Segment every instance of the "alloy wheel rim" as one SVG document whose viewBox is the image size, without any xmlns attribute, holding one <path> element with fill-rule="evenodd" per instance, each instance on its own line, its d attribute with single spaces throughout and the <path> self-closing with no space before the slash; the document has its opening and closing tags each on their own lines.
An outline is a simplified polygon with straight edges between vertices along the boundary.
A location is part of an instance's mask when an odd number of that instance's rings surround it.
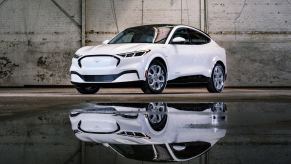
<svg viewBox="0 0 291 164">
<path fill-rule="evenodd" d="M 157 65 L 152 65 L 149 69 L 147 74 L 148 82 L 149 85 L 151 89 L 156 90 L 156 91 L 162 89 L 165 83 L 165 73 L 162 68 L 161 66 Z"/>
<path fill-rule="evenodd" d="M 212 110 L 212 112 L 224 112 L 224 103 L 222 102 L 218 102 L 214 104 Z"/>
<path fill-rule="evenodd" d="M 166 108 L 164 104 L 165 103 L 159 102 L 157 103 L 150 103 L 148 107 L 148 113 L 149 111 L 148 117 L 150 122 L 154 124 L 160 123 L 165 116 Z"/>
<path fill-rule="evenodd" d="M 214 69 L 213 78 L 214 87 L 218 90 L 221 90 L 224 86 L 224 75 L 223 70 L 220 66 L 216 66 Z"/>
</svg>

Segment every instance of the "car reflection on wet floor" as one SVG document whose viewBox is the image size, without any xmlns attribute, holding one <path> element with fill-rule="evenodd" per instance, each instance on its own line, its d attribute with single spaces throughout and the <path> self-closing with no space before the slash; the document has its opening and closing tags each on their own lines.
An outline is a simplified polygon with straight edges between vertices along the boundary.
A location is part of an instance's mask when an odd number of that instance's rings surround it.
<svg viewBox="0 0 291 164">
<path fill-rule="evenodd" d="M 94 164 L 98 163 L 105 164 L 146 164 L 171 162 L 172 163 L 183 164 L 187 163 L 196 164 L 208 163 L 212 164 L 261 163 L 267 164 L 272 163 L 280 164 L 290 163 L 291 159 L 291 130 L 291 102 L 202 102 L 181 103 L 163 102 L 141 103 L 104 103 L 88 102 L 80 104 L 66 103 L 62 105 L 51 102 L 48 107 L 45 103 L 33 105 L 29 103 L 10 105 L 0 104 L 0 163 L 23 164 L 41 163 L 46 164 Z"/>
<path fill-rule="evenodd" d="M 83 141 L 100 143 L 121 155 L 128 158 L 145 161 L 186 161 L 199 156 L 209 151 L 214 144 L 226 134 L 226 130 L 223 125 L 226 123 L 226 105 L 223 103 L 209 103 L 187 104 L 175 104 L 159 102 L 153 102 L 145 104 L 88 104 L 81 109 L 76 109 L 71 112 L 70 117 L 72 128 L 77 138 Z"/>
</svg>

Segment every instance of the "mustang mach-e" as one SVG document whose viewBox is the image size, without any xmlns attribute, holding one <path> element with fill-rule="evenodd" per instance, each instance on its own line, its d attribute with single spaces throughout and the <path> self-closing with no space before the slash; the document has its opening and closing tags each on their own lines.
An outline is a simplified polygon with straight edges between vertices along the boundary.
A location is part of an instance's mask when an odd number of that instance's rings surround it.
<svg viewBox="0 0 291 164">
<path fill-rule="evenodd" d="M 220 47 L 215 41 L 211 39 L 209 35 L 193 27 L 182 25 L 159 24 L 157 25 L 148 25 L 133 27 L 126 29 L 109 41 L 104 41 L 102 45 L 94 46 L 86 46 L 79 49 L 75 54 L 72 60 L 72 64 L 70 69 L 71 81 L 79 92 L 85 94 L 94 94 L 103 86 L 111 85 L 120 86 L 125 83 L 130 83 L 139 84 L 144 93 L 161 93 L 165 88 L 168 83 L 180 84 L 193 83 L 205 83 L 209 92 L 218 93 L 223 91 L 225 81 L 227 73 L 226 60 L 226 56 L 224 48 Z"/>
</svg>

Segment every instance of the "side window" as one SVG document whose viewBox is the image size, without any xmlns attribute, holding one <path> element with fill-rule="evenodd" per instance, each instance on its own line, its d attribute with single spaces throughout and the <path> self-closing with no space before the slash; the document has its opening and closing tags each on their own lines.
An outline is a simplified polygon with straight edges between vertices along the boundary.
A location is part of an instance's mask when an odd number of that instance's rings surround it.
<svg viewBox="0 0 291 164">
<path fill-rule="evenodd" d="M 208 37 L 201 33 L 197 31 L 189 29 L 190 40 L 190 44 L 195 45 L 197 45 L 206 44 L 210 42 L 210 39 Z"/>
<path fill-rule="evenodd" d="M 177 37 L 181 37 L 185 39 L 187 41 L 183 43 L 178 43 L 181 44 L 189 44 L 190 41 L 188 31 L 186 28 L 179 28 L 181 29 L 177 29 L 173 35 L 171 39 L 170 43 L 172 43 L 172 40 Z"/>
</svg>

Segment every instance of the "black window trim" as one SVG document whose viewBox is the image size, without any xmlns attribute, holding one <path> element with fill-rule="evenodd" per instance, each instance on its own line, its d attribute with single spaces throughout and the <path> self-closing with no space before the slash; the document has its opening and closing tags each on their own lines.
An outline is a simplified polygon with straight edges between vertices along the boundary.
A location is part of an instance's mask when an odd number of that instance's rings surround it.
<svg viewBox="0 0 291 164">
<path fill-rule="evenodd" d="M 176 30 L 172 29 L 173 30 L 175 30 L 173 32 L 169 41 L 167 44 L 173 44 L 171 42 L 174 36 L 176 31 L 182 28 L 188 29 L 189 30 L 193 30 L 201 34 L 211 40 L 207 43 L 206 44 L 210 43 L 211 41 L 212 43 L 212 40 L 210 36 L 206 33 L 202 31 L 199 29 L 197 29 L 193 27 L 181 26 L 183 27 L 179 27 L 175 29 Z M 186 45 L 184 44 L 178 44 L 181 45 Z M 170 37 L 170 36 L 171 35 L 167 36 Z"/>
<path fill-rule="evenodd" d="M 193 31 L 197 32 L 205 37 L 209 39 L 209 42 L 202 44 L 201 45 L 207 44 L 211 42 L 213 40 L 208 36 L 203 33 L 205 32 L 202 32 L 199 30 L 191 28 L 188 28 L 189 32 L 191 32 L 189 31 Z M 189 37 L 190 37 L 190 33 L 189 33 Z"/>
<path fill-rule="evenodd" d="M 173 44 L 171 43 L 174 38 L 175 34 L 178 30 L 180 30 L 180 29 L 187 29 L 187 30 L 190 29 L 188 27 L 178 27 L 177 29 L 175 29 L 171 37 L 171 39 L 169 40 L 168 44 Z M 178 45 L 187 45 L 187 44 L 178 44 Z M 188 35 L 189 35 L 189 34 Z M 189 37 L 189 36 L 188 36 Z"/>
<path fill-rule="evenodd" d="M 163 43 L 158 43 L 161 41 L 157 42 L 153 42 L 152 44 L 167 44 L 167 41 L 170 36 L 172 32 L 175 27 L 175 25 L 171 24 L 160 24 L 164 26 L 160 26 L 158 23 L 156 26 L 154 25 L 146 25 L 138 26 L 127 28 L 117 34 L 112 38 L 109 40 L 108 44 L 130 44 L 128 43 L 111 43 L 113 40 L 114 39 L 120 34 L 126 30 L 133 29 L 139 27 L 146 26 L 159 27 L 169 27 L 170 29 L 170 30 L 166 37 L 165 38 L 165 42 Z"/>
</svg>

